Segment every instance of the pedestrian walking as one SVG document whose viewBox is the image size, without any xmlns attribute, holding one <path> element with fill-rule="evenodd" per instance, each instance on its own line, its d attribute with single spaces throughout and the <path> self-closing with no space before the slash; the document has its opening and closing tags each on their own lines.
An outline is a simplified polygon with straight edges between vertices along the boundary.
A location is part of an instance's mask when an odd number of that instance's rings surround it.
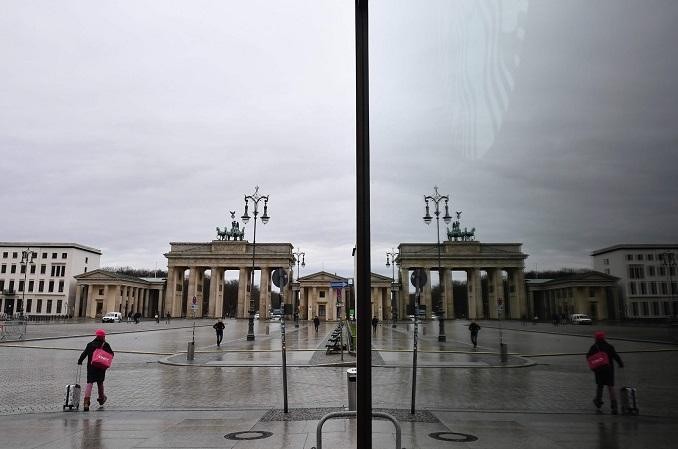
<svg viewBox="0 0 678 449">
<path fill-rule="evenodd" d="M 158 313 L 156 313 L 155 316 L 156 324 L 159 324 L 160 318 Z"/>
<path fill-rule="evenodd" d="M 609 396 L 611 404 L 611 412 L 616 415 L 618 412 L 618 406 L 614 386 L 614 361 L 618 364 L 620 368 L 624 367 L 623 362 L 613 346 L 605 340 L 605 333 L 601 331 L 594 332 L 595 343 L 592 345 L 587 354 L 587 359 L 595 354 L 602 352 L 607 356 L 607 363 L 595 369 L 594 370 L 596 386 L 596 395 L 593 402 L 597 409 L 600 409 L 604 403 L 602 399 L 604 386 L 608 387 Z"/>
<path fill-rule="evenodd" d="M 135 324 L 139 324 L 140 320 L 140 319 L 142 315 L 140 312 L 136 312 L 134 315 L 134 320 Z"/>
<path fill-rule="evenodd" d="M 220 347 L 220 345 L 223 339 L 223 333 L 225 326 L 225 325 L 220 317 L 217 323 L 213 325 L 213 329 L 214 328 L 216 332 L 217 346 Z"/>
<path fill-rule="evenodd" d="M 102 369 L 92 365 L 92 359 L 94 354 L 97 349 L 101 349 L 113 356 L 114 353 L 109 344 L 105 340 L 106 333 L 102 328 L 95 331 L 95 339 L 87 344 L 85 349 L 80 356 L 78 360 L 78 365 L 82 365 L 85 358 L 87 358 L 87 382 L 84 395 L 83 406 L 83 411 L 89 411 L 90 401 L 93 385 L 96 381 L 98 392 L 98 397 L 97 401 L 102 407 L 108 398 L 104 393 L 104 384 L 106 369 Z"/>
<path fill-rule="evenodd" d="M 167 312 L 166 315 L 166 324 L 169 324 L 171 319 L 171 315 L 170 312 Z"/>
<path fill-rule="evenodd" d="M 472 321 L 468 327 L 469 328 L 471 341 L 473 344 L 473 349 L 477 349 L 477 343 L 478 333 L 481 328 L 475 321 Z"/>
<path fill-rule="evenodd" d="M 318 317 L 319 316 L 315 316 L 313 320 L 315 331 L 317 335 L 318 332 L 320 321 Z"/>
<path fill-rule="evenodd" d="M 373 330 L 373 335 L 376 335 L 377 326 L 379 322 L 378 318 L 375 316 L 374 316 L 371 321 L 371 323 Z"/>
</svg>

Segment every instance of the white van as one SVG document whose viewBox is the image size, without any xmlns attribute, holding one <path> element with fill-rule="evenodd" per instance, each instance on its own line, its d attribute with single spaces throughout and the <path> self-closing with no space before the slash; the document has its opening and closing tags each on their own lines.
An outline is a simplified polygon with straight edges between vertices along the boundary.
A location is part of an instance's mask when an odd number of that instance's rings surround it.
<svg viewBox="0 0 678 449">
<path fill-rule="evenodd" d="M 107 323 L 111 322 L 113 323 L 122 321 L 122 314 L 118 312 L 107 312 L 102 318 L 102 323 Z"/>
<path fill-rule="evenodd" d="M 591 325 L 592 325 L 592 321 L 590 317 L 588 315 L 584 314 L 573 314 L 570 316 L 570 320 L 572 324 Z"/>
</svg>

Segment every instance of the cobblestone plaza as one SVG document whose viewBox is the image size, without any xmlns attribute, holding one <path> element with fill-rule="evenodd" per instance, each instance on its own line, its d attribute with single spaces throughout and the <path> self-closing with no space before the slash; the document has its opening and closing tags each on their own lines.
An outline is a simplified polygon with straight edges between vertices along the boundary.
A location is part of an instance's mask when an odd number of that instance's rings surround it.
<svg viewBox="0 0 678 449">
<path fill-rule="evenodd" d="M 69 324 L 29 325 L 26 341 L 4 342 L 0 348 L 0 434 L 0 447 L 14 448 L 111 447 L 163 447 L 310 448 L 316 446 L 316 426 L 322 413 L 347 407 L 346 367 L 355 361 L 350 354 L 324 354 L 325 341 L 336 324 L 323 322 L 316 336 L 312 324 L 302 322 L 299 328 L 287 325 L 289 415 L 283 415 L 280 322 L 256 322 L 256 341 L 246 341 L 246 320 L 227 320 L 223 345 L 217 349 L 211 321 L 195 321 L 195 361 L 186 361 L 186 345 L 193 337 L 193 321 L 100 324 L 90 321 Z M 512 322 L 481 322 L 478 352 L 472 352 L 465 321 L 448 322 L 446 342 L 437 342 L 437 323 L 425 323 L 419 346 L 416 399 L 417 415 L 410 415 L 413 324 L 380 325 L 373 339 L 373 406 L 397 416 L 403 429 L 403 448 L 502 447 L 674 447 L 678 414 L 675 410 L 678 363 L 675 328 L 603 326 L 627 366 L 618 372 L 618 385 L 629 384 L 639 387 L 640 417 L 610 415 L 606 404 L 603 415 L 593 413 L 594 384 L 583 355 L 591 344 L 592 327 L 558 326 Z M 107 374 L 106 389 L 109 400 L 104 410 L 94 407 L 90 412 L 62 412 L 63 386 L 73 381 L 78 356 L 95 328 L 103 325 L 116 355 L 113 368 Z M 331 420 L 324 427 L 323 448 L 355 447 L 355 420 Z M 383 421 L 374 421 L 374 447 L 395 447 L 393 424 Z M 510 352 L 508 362 L 502 365 L 498 353 L 500 333 Z M 225 434 L 243 432 L 242 439 L 226 439 Z M 463 442 L 461 433 L 478 439 Z M 443 441 L 432 438 L 435 432 L 442 432 Z"/>
</svg>

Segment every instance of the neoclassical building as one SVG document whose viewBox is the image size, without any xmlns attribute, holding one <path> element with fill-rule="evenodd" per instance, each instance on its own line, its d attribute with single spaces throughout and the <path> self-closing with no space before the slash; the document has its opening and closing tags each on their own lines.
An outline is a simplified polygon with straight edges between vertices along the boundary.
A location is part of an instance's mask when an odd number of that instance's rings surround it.
<svg viewBox="0 0 678 449">
<path fill-rule="evenodd" d="M 346 278 L 322 271 L 299 278 L 293 285 L 294 292 L 298 300 L 297 304 L 299 309 L 300 319 L 312 319 L 317 316 L 324 321 L 332 321 L 346 318 L 347 314 L 355 313 L 355 297 L 351 279 Z M 391 318 L 390 286 L 392 282 L 390 278 L 377 274 L 371 273 L 371 305 L 372 315 L 382 320 Z"/>
<path fill-rule="evenodd" d="M 153 317 L 156 313 L 164 315 L 165 279 L 161 278 L 140 278 L 98 269 L 75 276 L 76 284 L 74 317 L 82 317 L 97 318 L 108 312 L 120 312 L 125 316 L 130 312 L 135 313 L 139 312 L 145 317 Z"/>
<path fill-rule="evenodd" d="M 441 308 L 445 318 L 455 318 L 454 302 L 451 271 L 465 271 L 467 279 L 468 309 L 468 318 L 473 319 L 484 318 L 497 319 L 501 310 L 503 317 L 517 319 L 527 313 L 526 295 L 524 285 L 524 261 L 527 255 L 522 252 L 520 243 L 483 243 L 465 240 L 440 242 L 440 257 L 437 244 L 403 243 L 398 246 L 399 253 L 394 261 L 400 266 L 399 305 L 399 317 L 405 316 L 410 290 L 410 277 L 413 270 L 423 269 L 428 280 L 424 286 L 420 302 L 427 314 L 434 309 L 431 299 L 431 272 L 440 271 L 440 282 L 442 289 Z M 483 308 L 483 294 L 480 280 L 483 275 L 487 277 L 487 308 Z M 508 292 L 504 292 L 504 279 L 505 275 L 508 283 Z"/>
</svg>

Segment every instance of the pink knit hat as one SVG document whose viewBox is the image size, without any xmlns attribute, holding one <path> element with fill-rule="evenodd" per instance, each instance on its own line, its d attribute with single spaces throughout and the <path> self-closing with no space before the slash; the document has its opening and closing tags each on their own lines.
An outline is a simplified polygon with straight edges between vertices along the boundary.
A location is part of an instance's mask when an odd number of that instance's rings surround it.
<svg viewBox="0 0 678 449">
<path fill-rule="evenodd" d="M 106 333 L 105 330 L 101 329 L 97 329 L 99 330 L 96 330 L 95 335 L 98 337 L 105 337 Z"/>
<path fill-rule="evenodd" d="M 602 331 L 596 331 L 594 334 L 595 340 L 597 341 L 601 341 L 605 340 L 605 333 Z"/>
</svg>

